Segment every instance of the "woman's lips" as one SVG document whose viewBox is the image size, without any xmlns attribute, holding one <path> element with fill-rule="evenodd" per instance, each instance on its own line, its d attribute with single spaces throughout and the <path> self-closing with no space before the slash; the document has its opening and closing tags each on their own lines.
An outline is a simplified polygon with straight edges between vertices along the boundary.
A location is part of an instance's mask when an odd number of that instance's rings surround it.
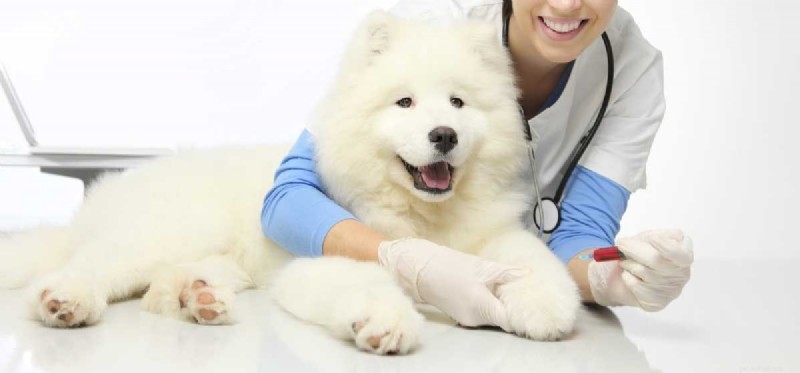
<svg viewBox="0 0 800 373">
<path fill-rule="evenodd" d="M 560 19 L 549 17 L 541 17 L 537 17 L 537 22 L 545 35 L 555 41 L 568 41 L 573 39 L 582 31 L 588 20 L 582 19 Z"/>
</svg>

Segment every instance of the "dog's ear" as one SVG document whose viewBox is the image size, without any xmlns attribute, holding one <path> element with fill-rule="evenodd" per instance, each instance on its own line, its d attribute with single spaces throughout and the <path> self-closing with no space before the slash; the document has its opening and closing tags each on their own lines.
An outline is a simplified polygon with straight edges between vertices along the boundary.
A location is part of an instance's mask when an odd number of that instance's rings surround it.
<svg viewBox="0 0 800 373">
<path fill-rule="evenodd" d="M 362 32 L 365 32 L 367 52 L 373 55 L 379 55 L 388 49 L 390 38 L 390 29 L 393 19 L 389 14 L 381 10 L 377 10 L 370 13 L 366 18 L 363 24 Z"/>
<path fill-rule="evenodd" d="M 375 60 L 388 50 L 390 41 L 395 34 L 398 22 L 397 18 L 383 11 L 378 10 L 370 13 L 357 25 L 341 57 L 338 72 L 334 83 L 330 89 L 327 98 L 322 100 L 315 112 L 314 127 L 318 126 L 330 120 L 330 116 L 338 112 L 341 99 L 348 99 L 351 95 L 346 93 L 353 87 L 357 85 L 365 70 L 374 64 Z"/>
<path fill-rule="evenodd" d="M 394 22 L 393 17 L 384 11 L 377 10 L 370 13 L 362 22 L 358 28 L 348 48 L 347 57 L 348 65 L 357 69 L 363 68 L 371 64 L 373 59 L 384 53 L 390 46 L 391 32 Z"/>
<path fill-rule="evenodd" d="M 468 21 L 460 25 L 461 29 L 460 34 L 467 38 L 472 50 L 480 56 L 483 62 L 493 68 L 504 69 L 510 62 L 508 54 L 499 37 L 499 33 L 495 24 L 489 22 L 479 21 Z"/>
</svg>

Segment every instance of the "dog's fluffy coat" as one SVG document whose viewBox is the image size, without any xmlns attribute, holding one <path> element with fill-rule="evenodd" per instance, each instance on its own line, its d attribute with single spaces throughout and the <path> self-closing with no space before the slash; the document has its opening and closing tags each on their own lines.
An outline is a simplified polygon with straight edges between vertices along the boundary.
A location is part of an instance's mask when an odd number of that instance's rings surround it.
<svg viewBox="0 0 800 373">
<path fill-rule="evenodd" d="M 400 20 L 379 12 L 370 15 L 358 30 L 345 55 L 338 80 L 320 106 L 312 130 L 315 135 L 318 172 L 330 196 L 364 222 L 391 238 L 419 237 L 497 261 L 532 268 L 530 275 L 497 288 L 497 295 L 506 306 L 515 333 L 542 340 L 557 339 L 571 330 L 579 303 L 576 287 L 565 269 L 544 244 L 523 228 L 519 218 L 528 206 L 528 189 L 518 176 L 527 163 L 526 145 L 518 112 L 510 60 L 490 24 L 463 24 L 444 29 Z M 35 229 L 0 240 L 0 287 L 30 286 L 34 313 L 49 327 L 70 327 L 97 323 L 108 303 L 144 293 L 142 305 L 148 311 L 208 324 L 224 324 L 232 321 L 234 293 L 250 287 L 270 286 L 277 303 L 297 317 L 324 326 L 339 337 L 354 340 L 359 348 L 379 353 L 406 353 L 415 345 L 422 318 L 388 272 L 376 265 L 342 258 L 295 259 L 264 237 L 259 220 L 260 209 L 273 174 L 287 149 L 272 147 L 199 151 L 159 160 L 119 175 L 110 175 L 96 182 L 70 226 Z M 450 192 L 432 193 L 416 188 L 404 161 L 414 167 L 445 161 L 454 168 Z M 437 126 L 450 126 L 458 135 L 458 145 L 445 155 L 435 151 L 427 134 Z M 413 98 L 413 106 L 405 109 L 394 104 L 403 97 Z M 452 98 L 463 99 L 464 107 L 453 106 Z"/>
</svg>

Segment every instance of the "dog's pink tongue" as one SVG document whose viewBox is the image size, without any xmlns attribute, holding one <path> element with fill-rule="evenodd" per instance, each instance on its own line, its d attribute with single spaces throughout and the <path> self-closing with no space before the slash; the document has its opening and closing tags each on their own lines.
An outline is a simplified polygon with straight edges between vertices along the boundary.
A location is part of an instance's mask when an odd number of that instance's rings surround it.
<svg viewBox="0 0 800 373">
<path fill-rule="evenodd" d="M 420 167 L 420 171 L 423 181 L 428 188 L 445 190 L 450 186 L 450 179 L 451 177 L 449 169 L 446 162 L 442 161 L 426 166 Z"/>
</svg>

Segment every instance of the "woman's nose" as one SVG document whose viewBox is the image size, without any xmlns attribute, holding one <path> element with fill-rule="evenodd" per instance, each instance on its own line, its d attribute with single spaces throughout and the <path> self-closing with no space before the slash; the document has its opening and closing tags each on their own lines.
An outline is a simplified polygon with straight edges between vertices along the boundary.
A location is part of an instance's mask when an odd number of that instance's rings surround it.
<svg viewBox="0 0 800 373">
<path fill-rule="evenodd" d="M 582 0 L 548 0 L 548 3 L 551 7 L 560 11 L 566 11 L 564 12 L 573 11 L 579 9 L 582 5 Z"/>
</svg>

